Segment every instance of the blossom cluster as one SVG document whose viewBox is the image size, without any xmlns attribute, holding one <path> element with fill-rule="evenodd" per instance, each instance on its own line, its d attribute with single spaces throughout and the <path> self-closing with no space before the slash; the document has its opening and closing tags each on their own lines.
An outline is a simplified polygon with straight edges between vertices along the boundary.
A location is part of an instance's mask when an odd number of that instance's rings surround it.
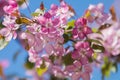
<svg viewBox="0 0 120 80">
<path fill-rule="evenodd" d="M 22 15 L 19 11 L 19 6 L 16 0 L 7 0 L 9 1 L 0 0 L 4 2 L 2 6 L 2 11 L 5 13 L 0 13 L 0 16 L 4 16 L 2 23 L 3 27 L 0 30 L 0 39 L 3 39 L 8 42 L 12 40 L 13 39 L 19 39 L 24 48 L 28 51 L 29 58 L 27 59 L 31 62 L 35 64 L 35 68 L 40 69 L 46 69 L 45 72 L 48 72 L 55 75 L 55 76 L 62 77 L 69 77 L 73 80 L 78 80 L 82 78 L 82 80 L 90 80 L 90 75 L 92 71 L 92 64 L 96 62 L 97 58 L 100 56 L 96 56 L 98 57 L 94 59 L 95 53 L 101 53 L 101 55 L 116 56 L 120 54 L 120 26 L 119 21 L 116 21 L 112 20 L 112 15 L 104 12 L 104 5 L 101 3 L 97 5 L 90 5 L 88 9 L 86 11 L 84 15 L 76 20 L 71 21 L 72 17 L 76 15 L 74 11 L 70 5 L 63 1 L 61 1 L 59 6 L 54 4 L 53 3 L 48 11 L 47 12 L 44 8 L 43 4 L 41 4 L 41 8 L 36 10 L 32 15 L 32 18 L 27 18 Z M 98 32 L 94 32 L 91 27 L 91 23 L 95 23 L 101 26 L 108 27 L 103 29 L 98 29 Z M 100 52 L 96 51 L 100 50 Z M 0 4 L 2 3 L 1 1 Z"/>
</svg>

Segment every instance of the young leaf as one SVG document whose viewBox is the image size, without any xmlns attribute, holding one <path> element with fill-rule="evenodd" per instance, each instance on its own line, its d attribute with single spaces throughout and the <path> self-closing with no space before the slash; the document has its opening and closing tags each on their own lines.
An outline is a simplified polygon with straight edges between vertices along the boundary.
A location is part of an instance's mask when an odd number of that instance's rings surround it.
<svg viewBox="0 0 120 80">
<path fill-rule="evenodd" d="M 93 53 L 93 59 L 95 59 L 96 61 L 98 54 L 97 53 Z"/>
<path fill-rule="evenodd" d="M 115 10 L 114 6 L 111 6 L 110 10 L 111 16 L 112 14 L 112 19 L 113 21 L 117 21 Z"/>
<path fill-rule="evenodd" d="M 68 42 L 72 36 L 72 33 L 68 32 L 70 33 L 64 33 L 63 35 L 64 39 L 64 43 Z"/>
<path fill-rule="evenodd" d="M 103 44 L 99 41 L 94 39 L 87 39 L 88 42 L 92 43 L 96 43 L 101 45 Z"/>
<path fill-rule="evenodd" d="M 2 22 L 0 22 L 0 29 L 4 27 L 2 24 Z"/>
<path fill-rule="evenodd" d="M 64 40 L 64 42 L 67 42 L 69 40 L 69 36 L 67 34 L 63 34 Z"/>
<path fill-rule="evenodd" d="M 54 55 L 50 55 L 49 58 L 51 60 L 52 64 L 56 58 L 56 56 Z"/>
<path fill-rule="evenodd" d="M 68 53 L 68 54 L 64 56 L 62 60 L 63 60 L 63 62 L 66 66 L 69 65 L 73 64 L 74 61 L 71 56 L 71 53 Z"/>
<path fill-rule="evenodd" d="M 112 70 L 112 72 L 117 72 L 117 64 L 110 61 L 109 61 L 108 57 L 104 57 L 104 64 L 102 66 L 102 70 L 101 68 L 102 72 L 103 78 L 104 76 L 109 77 Z"/>
<path fill-rule="evenodd" d="M 44 12 L 45 8 L 43 2 L 41 2 L 40 6 L 40 10 L 43 10 Z"/>
<path fill-rule="evenodd" d="M 95 51 L 104 52 L 104 50 L 105 50 L 103 46 L 95 44 L 93 44 L 92 47 Z"/>
<path fill-rule="evenodd" d="M 39 16 L 40 13 L 36 12 L 32 13 L 31 15 L 35 17 L 35 16 Z"/>
<path fill-rule="evenodd" d="M 35 65 L 35 64 L 30 62 L 27 60 L 28 61 L 24 64 L 25 68 L 29 69 L 33 69 Z"/>
<path fill-rule="evenodd" d="M 18 5 L 20 6 L 24 4 L 24 3 L 28 1 L 29 0 L 17 0 Z"/>
<path fill-rule="evenodd" d="M 88 18 L 92 15 L 91 14 L 89 10 L 86 10 L 85 13 L 84 17 L 87 18 Z"/>
<path fill-rule="evenodd" d="M 67 23 L 67 27 L 64 29 L 68 29 L 67 30 L 73 28 L 74 28 L 74 26 L 75 20 L 72 20 Z M 70 28 L 70 27 L 71 27 L 72 28 Z"/>
<path fill-rule="evenodd" d="M 38 76 L 42 76 L 47 70 L 48 68 L 47 67 L 43 68 L 39 67 L 41 68 L 36 68 L 36 73 L 37 71 Z"/>
<path fill-rule="evenodd" d="M 50 80 L 70 80 L 66 78 L 65 77 L 61 77 L 53 75 L 50 75 Z"/>
<path fill-rule="evenodd" d="M 90 42 L 91 47 L 93 48 L 94 52 L 99 53 L 100 52 L 104 52 L 105 49 L 104 48 L 102 45 L 102 44 L 99 40 L 91 39 L 87 39 L 86 41 Z"/>
<path fill-rule="evenodd" d="M 20 17 L 16 19 L 16 23 L 19 24 L 24 24 L 29 25 L 33 22 L 29 19 L 24 17 Z"/>
<path fill-rule="evenodd" d="M 103 24 L 105 25 L 101 25 L 98 30 L 102 30 L 110 27 L 112 25 L 110 24 Z"/>
<path fill-rule="evenodd" d="M 97 33 L 98 31 L 98 29 L 96 28 L 92 28 L 92 32 L 94 33 Z"/>
<path fill-rule="evenodd" d="M 105 77 L 109 77 L 111 71 L 110 70 L 110 66 L 112 65 L 107 63 L 103 65 L 101 71 L 102 69 L 102 75 L 107 76 Z"/>
<path fill-rule="evenodd" d="M 76 14 L 74 9 L 69 5 L 68 4 L 69 10 L 70 11 L 75 14 Z"/>
<path fill-rule="evenodd" d="M 28 59 L 27 59 L 24 65 L 25 67 L 25 68 L 29 69 L 33 69 L 35 66 L 35 64 L 30 62 Z"/>
</svg>

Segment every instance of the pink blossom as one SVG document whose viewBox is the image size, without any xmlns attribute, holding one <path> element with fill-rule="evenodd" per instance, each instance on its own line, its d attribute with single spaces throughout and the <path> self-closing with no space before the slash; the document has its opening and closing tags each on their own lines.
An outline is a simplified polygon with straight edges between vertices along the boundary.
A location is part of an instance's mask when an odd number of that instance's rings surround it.
<svg viewBox="0 0 120 80">
<path fill-rule="evenodd" d="M 3 25 L 6 27 L 4 28 L 3 28 L 0 30 L 0 34 L 5 37 L 6 41 L 10 41 L 12 38 L 15 39 L 16 39 L 17 35 L 16 31 L 19 27 L 19 25 L 15 24 L 15 18 L 11 18 L 10 16 L 5 16 L 3 23 Z"/>
<path fill-rule="evenodd" d="M 47 11 L 44 15 L 44 17 L 49 19 L 50 18 L 53 16 L 48 12 Z"/>
<path fill-rule="evenodd" d="M 81 62 L 82 66 L 83 65 L 88 63 L 88 57 L 89 59 L 92 55 L 93 51 L 88 42 L 77 42 L 75 45 L 75 49 L 72 54 L 72 58 Z"/>
<path fill-rule="evenodd" d="M 58 6 L 54 4 L 52 4 L 51 7 L 50 11 L 49 11 L 52 16 L 56 15 L 56 11 L 58 10 Z"/>
<path fill-rule="evenodd" d="M 115 22 L 112 24 L 113 25 L 108 28 L 101 30 L 102 36 L 101 34 L 97 34 L 93 33 L 95 34 L 91 34 L 90 33 L 89 38 L 99 40 L 101 42 L 105 49 L 106 50 L 105 53 L 109 55 L 114 55 L 115 56 L 119 55 L 120 51 L 119 49 L 120 49 L 119 43 L 120 43 L 119 35 L 120 33 L 120 26 L 119 22 Z"/>
<path fill-rule="evenodd" d="M 104 5 L 101 3 L 97 4 L 99 5 L 90 5 L 88 9 L 89 13 L 90 11 L 90 16 L 88 17 L 88 21 L 91 22 L 96 21 L 97 24 L 101 25 L 102 24 L 109 18 L 109 14 L 105 13 L 104 10 Z"/>
<path fill-rule="evenodd" d="M 92 33 L 91 27 L 90 29 L 87 25 L 87 19 L 83 18 L 80 18 L 76 20 L 75 23 L 75 27 L 72 31 L 74 40 L 75 39 L 84 39 L 88 34 Z"/>
<path fill-rule="evenodd" d="M 87 23 L 87 19 L 83 18 L 80 18 L 76 20 L 75 25 L 77 27 L 82 27 L 86 25 Z"/>
<path fill-rule="evenodd" d="M 18 5 L 16 1 L 17 0 L 8 0 L 8 4 L 10 4 L 3 7 L 5 8 L 3 8 L 6 13 L 10 15 L 12 15 L 14 13 L 20 14 L 16 11 L 18 11 Z"/>
<path fill-rule="evenodd" d="M 120 54 L 120 45 L 119 47 L 120 41 L 120 35 L 119 37 L 120 31 L 120 26 L 119 22 L 114 23 L 110 28 L 109 28 L 101 31 L 103 35 L 103 39 L 102 37 L 103 41 L 102 44 L 104 45 L 106 50 L 107 50 L 107 52 L 115 56 Z"/>
<path fill-rule="evenodd" d="M 7 28 L 4 28 L 0 30 L 0 34 L 5 37 L 5 38 L 6 41 L 10 41 L 12 38 L 15 39 L 17 35 L 14 31 L 11 31 L 11 30 Z"/>
<path fill-rule="evenodd" d="M 75 27 L 72 32 L 73 34 L 73 38 L 76 39 L 84 39 L 88 34 L 92 33 L 91 27 L 90 29 L 86 24 L 87 24 L 87 20 L 84 18 L 80 18 L 78 19 L 77 19 L 75 23 Z"/>
<path fill-rule="evenodd" d="M 8 2 L 5 0 L 0 0 L 0 17 L 4 15 L 5 13 L 3 9 L 4 6 L 8 5 Z"/>
<path fill-rule="evenodd" d="M 68 73 L 71 78 L 72 79 L 77 80 L 81 79 L 86 80 L 90 80 L 90 73 L 92 72 L 92 68 L 90 64 L 85 65 L 83 66 L 78 62 L 76 62 L 76 66 L 74 62 L 74 65 L 67 66 L 65 71 L 68 71 Z"/>
</svg>

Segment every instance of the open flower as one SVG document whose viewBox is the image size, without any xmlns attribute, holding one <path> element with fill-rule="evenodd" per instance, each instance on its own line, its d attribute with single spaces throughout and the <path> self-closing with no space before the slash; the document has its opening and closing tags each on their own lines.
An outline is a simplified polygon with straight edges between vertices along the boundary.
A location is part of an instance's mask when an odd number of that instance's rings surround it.
<svg viewBox="0 0 120 80">
<path fill-rule="evenodd" d="M 83 18 L 78 18 L 80 19 L 77 19 L 75 23 L 75 27 L 72 32 L 73 34 L 73 38 L 76 39 L 84 39 L 88 34 L 92 33 L 91 27 L 90 29 L 86 24 L 87 24 L 87 19 Z"/>
<path fill-rule="evenodd" d="M 12 15 L 18 16 L 19 14 L 18 9 L 18 5 L 16 1 L 17 0 L 8 0 L 7 3 L 8 1 L 8 5 L 4 6 L 4 8 L 3 8 L 6 13 L 7 14 L 11 15 L 14 16 Z"/>
<path fill-rule="evenodd" d="M 5 13 L 3 9 L 4 6 L 8 5 L 8 2 L 5 0 L 0 0 L 0 17 L 4 15 Z"/>
<path fill-rule="evenodd" d="M 15 39 L 16 39 L 17 35 L 16 31 L 19 27 L 19 25 L 15 23 L 15 19 L 17 18 L 13 18 L 10 16 L 5 16 L 3 23 L 3 24 L 5 27 L 6 28 L 2 28 L 0 31 L 0 34 L 5 37 L 6 41 L 10 41 L 12 38 Z"/>
<path fill-rule="evenodd" d="M 92 57 L 92 55 L 93 51 L 88 42 L 77 42 L 75 45 L 75 49 L 72 54 L 72 58 L 76 60 L 80 61 L 81 64 L 84 65 L 88 63 L 89 63 L 88 58 Z"/>
<path fill-rule="evenodd" d="M 119 46 L 120 42 L 120 34 L 119 36 L 120 32 L 120 26 L 119 22 L 115 22 L 110 28 L 105 29 L 101 31 L 103 35 L 103 39 L 102 37 L 103 41 L 102 43 L 103 45 L 107 51 L 109 53 L 115 56 L 120 54 L 120 44 Z"/>
<path fill-rule="evenodd" d="M 88 21 L 92 23 L 94 20 L 97 24 L 101 25 L 102 24 L 110 17 L 109 14 L 105 13 L 104 10 L 104 5 L 101 3 L 97 4 L 99 5 L 90 5 L 87 11 L 86 10 L 86 14 L 85 14 L 88 20 Z"/>
</svg>

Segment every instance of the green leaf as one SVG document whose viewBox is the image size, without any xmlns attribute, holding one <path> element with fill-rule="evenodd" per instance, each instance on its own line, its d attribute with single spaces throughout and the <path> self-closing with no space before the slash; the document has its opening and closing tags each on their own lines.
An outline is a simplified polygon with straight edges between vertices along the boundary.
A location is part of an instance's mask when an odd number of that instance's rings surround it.
<svg viewBox="0 0 120 80">
<path fill-rule="evenodd" d="M 71 20 L 71 21 L 67 23 L 67 27 L 65 29 L 65 33 L 63 35 L 64 39 L 64 43 L 65 43 L 71 39 L 72 35 L 72 30 L 74 27 L 75 20 Z"/>
<path fill-rule="evenodd" d="M 92 32 L 97 33 L 98 31 L 98 29 L 96 28 L 92 28 Z"/>
<path fill-rule="evenodd" d="M 67 25 L 70 26 L 74 26 L 75 20 L 72 20 L 68 22 Z"/>
<path fill-rule="evenodd" d="M 0 29 L 4 28 L 4 25 L 3 27 L 2 22 L 0 22 Z"/>
<path fill-rule="evenodd" d="M 72 20 L 67 23 L 67 28 L 66 26 L 65 30 L 73 29 L 74 27 L 75 20 Z"/>
<path fill-rule="evenodd" d="M 93 62 L 93 58 L 92 57 L 88 57 L 88 60 L 91 64 Z"/>
<path fill-rule="evenodd" d="M 48 69 L 47 67 L 43 68 L 39 67 L 41 68 L 36 68 L 36 73 L 37 71 L 38 76 L 42 76 Z"/>
<path fill-rule="evenodd" d="M 96 61 L 98 54 L 97 53 L 93 53 L 93 59 L 95 59 Z"/>
<path fill-rule="evenodd" d="M 98 28 L 92 28 L 92 32 L 95 33 L 102 34 Z"/>
<path fill-rule="evenodd" d="M 48 67 L 46 65 L 44 59 L 42 63 L 40 66 L 40 68 L 36 68 L 36 71 L 39 76 L 42 76 L 48 69 Z"/>
<path fill-rule="evenodd" d="M 108 57 L 105 56 L 104 59 L 103 59 L 105 64 L 108 64 L 109 60 Z"/>
<path fill-rule="evenodd" d="M 94 39 L 87 39 L 86 41 L 90 42 L 91 47 L 94 49 L 94 52 L 99 53 L 100 52 L 104 52 L 105 49 L 104 48 L 102 45 L 103 44 L 99 41 Z"/>
<path fill-rule="evenodd" d="M 68 40 L 69 42 L 70 37 L 66 32 L 64 35 L 63 33 L 64 42 L 65 44 Z"/>
<path fill-rule="evenodd" d="M 44 59 L 42 63 L 40 66 L 41 69 L 44 69 L 46 67 Z"/>
<path fill-rule="evenodd" d="M 87 39 L 88 42 L 93 43 L 101 44 L 101 45 L 103 44 L 99 41 L 94 39 Z"/>
<path fill-rule="evenodd" d="M 18 5 L 20 6 L 29 0 L 17 0 Z"/>
<path fill-rule="evenodd" d="M 105 50 L 103 46 L 95 44 L 93 44 L 92 47 L 94 50 L 94 51 L 99 52 L 104 52 L 104 50 Z"/>
<path fill-rule="evenodd" d="M 7 41 L 2 37 L 0 37 L 0 50 L 1 50 L 7 46 L 8 42 L 9 41 Z"/>
<path fill-rule="evenodd" d="M 75 28 L 73 26 L 69 26 L 65 28 L 65 30 L 69 30 Z"/>
<path fill-rule="evenodd" d="M 50 55 L 49 58 L 52 62 L 53 63 L 56 58 L 56 56 L 52 55 Z"/>
<path fill-rule="evenodd" d="M 66 54 L 68 55 L 63 56 L 63 60 L 62 58 L 64 64 L 67 66 L 68 65 L 74 64 L 73 63 L 74 61 L 71 56 L 71 53 Z"/>
<path fill-rule="evenodd" d="M 109 77 L 110 73 L 110 65 L 108 64 L 104 64 L 102 67 L 102 74 L 107 77 Z"/>
<path fill-rule="evenodd" d="M 66 33 L 63 34 L 64 42 L 65 43 L 71 40 L 72 36 L 72 33 L 70 32 Z"/>
<path fill-rule="evenodd" d="M 106 24 L 100 26 L 98 30 L 99 30 L 99 31 L 110 27 L 112 24 L 110 24 L 106 23 Z"/>
<path fill-rule="evenodd" d="M 35 65 L 36 64 L 29 62 L 31 61 L 26 60 L 28 61 L 24 64 L 27 69 L 33 69 Z"/>
<path fill-rule="evenodd" d="M 103 69 L 102 71 L 103 75 L 106 75 L 104 76 L 109 77 L 110 73 L 110 70 L 107 70 Z"/>
<path fill-rule="evenodd" d="M 50 78 L 50 80 L 70 80 L 64 77 L 61 77 L 53 75 L 51 75 Z"/>
<path fill-rule="evenodd" d="M 102 66 L 102 70 L 101 68 L 103 76 L 109 77 L 112 70 L 112 72 L 117 72 L 117 63 L 112 63 L 114 62 L 109 61 L 108 57 L 104 57 L 104 64 Z"/>
</svg>

